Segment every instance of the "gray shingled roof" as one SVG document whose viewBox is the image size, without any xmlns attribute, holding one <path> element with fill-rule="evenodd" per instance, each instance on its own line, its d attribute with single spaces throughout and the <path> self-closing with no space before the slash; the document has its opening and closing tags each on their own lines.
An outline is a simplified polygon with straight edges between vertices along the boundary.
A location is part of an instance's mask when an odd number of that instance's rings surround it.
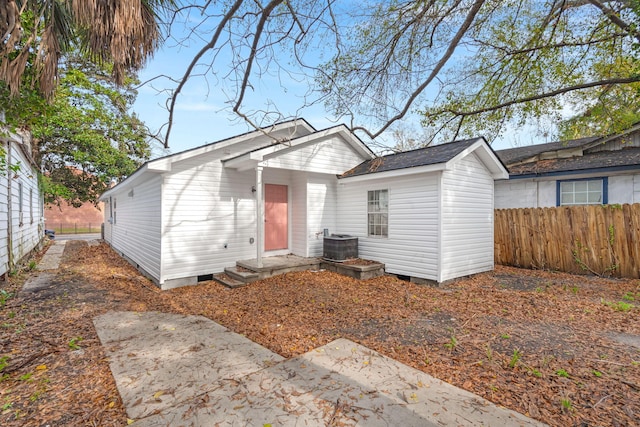
<svg viewBox="0 0 640 427">
<path fill-rule="evenodd" d="M 394 154 L 384 156 L 363 162 L 340 176 L 342 178 L 416 167 L 444 163 L 450 160 L 467 148 L 478 141 L 483 140 L 480 138 L 473 138 L 475 139 L 462 140 Z"/>
<path fill-rule="evenodd" d="M 625 149 L 610 151 L 604 151 L 592 153 L 586 153 L 582 156 L 567 158 L 541 160 L 512 166 L 508 168 L 511 177 L 527 175 L 534 175 L 555 174 L 563 172 L 569 172 L 608 168 L 621 169 L 640 169 L 640 147 L 630 147 Z"/>
<path fill-rule="evenodd" d="M 504 164 L 508 165 L 513 164 L 538 155 L 544 152 L 553 151 L 582 146 L 599 139 L 599 137 L 587 137 L 580 139 L 547 143 L 543 144 L 538 144 L 519 147 L 509 149 L 497 150 L 496 154 Z"/>
</svg>

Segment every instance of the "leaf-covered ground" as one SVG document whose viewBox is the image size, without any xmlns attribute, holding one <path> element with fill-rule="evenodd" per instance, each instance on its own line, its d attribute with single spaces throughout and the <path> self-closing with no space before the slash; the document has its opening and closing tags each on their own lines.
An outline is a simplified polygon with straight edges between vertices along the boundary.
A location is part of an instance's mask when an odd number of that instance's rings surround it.
<svg viewBox="0 0 640 427">
<path fill-rule="evenodd" d="M 495 402 L 553 425 L 640 425 L 640 307 L 640 280 L 609 280 L 582 276 L 499 267 L 493 272 L 459 280 L 441 288 L 419 286 L 387 276 L 363 282 L 327 272 L 292 273 L 231 290 L 211 282 L 161 293 L 105 245 L 87 246 L 86 242 L 69 241 L 60 267 L 50 288 L 33 293 L 17 292 L 29 273 L 0 284 L 0 376 L 0 426 L 80 425 L 125 426 L 127 418 L 91 319 L 110 310 L 158 311 L 204 315 L 289 358 L 343 336 Z"/>
</svg>

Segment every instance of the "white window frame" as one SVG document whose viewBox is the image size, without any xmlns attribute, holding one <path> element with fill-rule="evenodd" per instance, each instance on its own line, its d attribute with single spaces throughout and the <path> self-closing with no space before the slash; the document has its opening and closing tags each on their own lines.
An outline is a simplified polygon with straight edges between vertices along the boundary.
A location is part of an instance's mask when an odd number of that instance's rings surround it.
<svg viewBox="0 0 640 427">
<path fill-rule="evenodd" d="M 388 219 L 389 203 L 389 189 L 379 189 L 377 190 L 369 190 L 367 193 L 367 235 L 370 237 L 383 238 L 387 238 L 389 234 L 389 223 Z"/>
</svg>

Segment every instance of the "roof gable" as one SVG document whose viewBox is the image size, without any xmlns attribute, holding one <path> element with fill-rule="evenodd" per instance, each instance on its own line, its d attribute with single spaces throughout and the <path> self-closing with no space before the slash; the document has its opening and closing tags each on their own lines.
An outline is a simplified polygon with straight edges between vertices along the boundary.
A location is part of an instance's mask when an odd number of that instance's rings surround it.
<svg viewBox="0 0 640 427">
<path fill-rule="evenodd" d="M 101 201 L 115 190 L 125 188 L 131 185 L 141 177 L 147 173 L 162 173 L 171 171 L 173 163 L 180 161 L 189 159 L 238 144 L 253 140 L 264 139 L 263 146 L 273 145 L 275 141 L 281 140 L 282 141 L 316 132 L 315 128 L 308 123 L 305 119 L 302 118 L 276 124 L 197 147 L 148 161 L 141 166 L 127 178 L 108 190 L 100 196 Z"/>
<path fill-rule="evenodd" d="M 332 134 L 339 134 L 362 159 L 375 157 L 373 152 L 354 134 L 345 126 L 341 125 L 319 131 L 314 128 L 304 119 L 297 119 L 287 122 L 279 123 L 271 126 L 170 155 L 147 162 L 126 179 L 102 194 L 99 198 L 104 199 L 115 191 L 127 188 L 144 176 L 151 173 L 163 173 L 171 171 L 174 163 L 205 155 L 212 152 L 221 152 L 227 157 L 222 160 L 227 167 L 234 167 L 240 170 L 246 170 L 258 165 L 261 161 L 278 154 L 280 150 L 290 151 L 306 144 L 313 144 Z M 239 150 L 240 154 L 233 154 L 232 147 L 247 143 L 254 148 L 248 151 Z M 251 145 L 252 141 L 257 142 Z M 243 145 L 245 149 L 247 145 Z"/>
<path fill-rule="evenodd" d="M 150 170 L 157 170 L 161 171 L 170 170 L 170 164 L 205 154 L 209 152 L 231 147 L 236 144 L 245 143 L 252 140 L 256 140 L 265 139 L 261 146 L 269 146 L 279 142 L 289 141 L 296 138 L 316 132 L 315 128 L 309 124 L 306 120 L 301 118 L 272 125 L 204 145 L 156 159 L 148 162 Z"/>
<path fill-rule="evenodd" d="M 400 171 L 413 172 L 416 167 L 422 171 L 431 170 L 442 170 L 448 168 L 450 164 L 471 153 L 479 150 L 479 156 L 491 172 L 494 177 L 507 178 L 507 170 L 483 138 L 474 138 L 437 145 L 375 158 L 364 162 L 341 175 L 340 178 L 350 178 L 359 176 L 363 177 L 385 172 L 392 173 L 400 173 Z"/>
<path fill-rule="evenodd" d="M 588 151 L 593 148 L 602 145 L 607 144 L 613 141 L 618 140 L 629 137 L 633 138 L 634 136 L 638 139 L 638 134 L 640 130 L 640 121 L 624 131 L 615 134 L 600 138 L 596 140 L 585 145 L 585 150 Z M 635 145 L 638 146 L 637 142 Z"/>
<path fill-rule="evenodd" d="M 278 144 L 273 144 L 255 149 L 245 153 L 223 160 L 225 167 L 235 168 L 239 170 L 248 170 L 260 165 L 264 162 L 287 154 L 305 147 L 319 143 L 338 134 L 346 143 L 349 147 L 359 155 L 361 159 L 369 159 L 374 157 L 373 152 L 354 134 L 345 125 L 339 125 L 334 127 L 319 131 L 290 140 L 286 143 Z"/>
</svg>

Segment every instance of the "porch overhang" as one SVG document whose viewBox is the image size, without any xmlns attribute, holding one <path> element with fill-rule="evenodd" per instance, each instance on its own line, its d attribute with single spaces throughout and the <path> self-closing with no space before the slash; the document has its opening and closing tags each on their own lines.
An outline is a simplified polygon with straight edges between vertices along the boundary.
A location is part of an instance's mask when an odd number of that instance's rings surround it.
<svg viewBox="0 0 640 427">
<path fill-rule="evenodd" d="M 260 148 L 234 157 L 222 160 L 225 167 L 235 169 L 239 171 L 246 171 L 254 169 L 259 166 L 265 167 L 269 166 L 269 160 L 289 153 L 331 138 L 335 136 L 339 136 L 356 152 L 364 158 L 373 158 L 374 154 L 356 137 L 342 125 L 336 127 L 317 132 L 287 141 L 275 143 L 269 146 Z"/>
<path fill-rule="evenodd" d="M 254 151 L 227 160 L 223 160 L 223 163 L 226 168 L 230 168 L 235 169 L 241 172 L 254 169 L 259 166 L 261 166 L 261 163 L 264 159 L 264 153 Z"/>
</svg>

